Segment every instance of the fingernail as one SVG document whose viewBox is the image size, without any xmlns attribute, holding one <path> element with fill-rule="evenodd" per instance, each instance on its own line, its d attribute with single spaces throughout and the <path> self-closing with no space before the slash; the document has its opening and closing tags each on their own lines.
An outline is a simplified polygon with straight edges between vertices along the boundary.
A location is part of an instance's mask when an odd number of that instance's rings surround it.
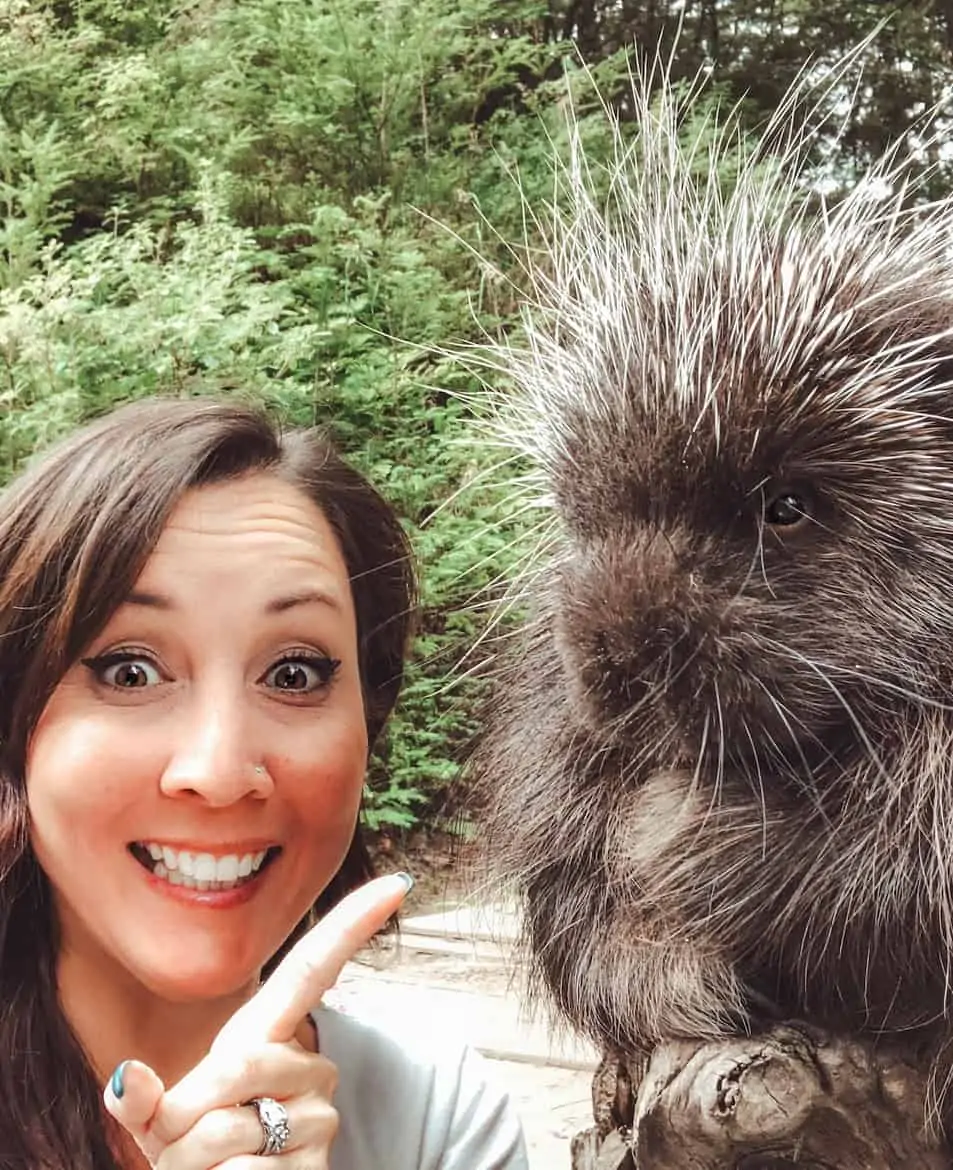
<svg viewBox="0 0 953 1170">
<path fill-rule="evenodd" d="M 402 871 L 395 874 L 404 884 L 408 893 L 412 890 L 415 884 L 415 880 L 409 873 Z"/>
<path fill-rule="evenodd" d="M 120 1063 L 114 1071 L 110 1080 L 110 1087 L 113 1094 L 116 1099 L 122 1099 L 124 1092 L 124 1074 L 129 1061 L 127 1060 Z"/>
</svg>

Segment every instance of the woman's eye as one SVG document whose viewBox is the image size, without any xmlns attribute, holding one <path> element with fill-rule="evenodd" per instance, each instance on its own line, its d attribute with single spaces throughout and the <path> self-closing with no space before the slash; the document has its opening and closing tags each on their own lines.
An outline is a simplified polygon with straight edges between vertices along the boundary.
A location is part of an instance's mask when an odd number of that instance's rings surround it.
<svg viewBox="0 0 953 1170">
<path fill-rule="evenodd" d="M 293 693 L 311 693 L 325 687 L 331 680 L 340 665 L 338 660 L 320 656 L 306 657 L 297 657 L 282 659 L 270 668 L 263 677 L 262 682 L 266 685 L 282 691 Z"/>
<path fill-rule="evenodd" d="M 92 672 L 97 680 L 105 685 L 119 689 L 138 689 L 158 685 L 164 681 L 163 675 L 150 659 L 130 654 L 115 653 L 81 660 Z"/>
</svg>

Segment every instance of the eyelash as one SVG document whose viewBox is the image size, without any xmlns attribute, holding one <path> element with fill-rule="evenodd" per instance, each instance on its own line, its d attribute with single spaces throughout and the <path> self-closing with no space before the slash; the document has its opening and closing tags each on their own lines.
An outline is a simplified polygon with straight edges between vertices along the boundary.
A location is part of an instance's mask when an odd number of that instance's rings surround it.
<svg viewBox="0 0 953 1170">
<path fill-rule="evenodd" d="M 96 677 L 98 682 L 104 682 L 101 676 L 110 667 L 138 661 L 148 662 L 158 670 L 153 655 L 144 649 L 133 647 L 124 647 L 98 655 L 80 659 L 81 664 L 88 668 Z"/>
<path fill-rule="evenodd" d="M 298 691 L 290 690 L 285 693 L 305 695 L 312 694 L 328 688 L 341 666 L 341 660 L 303 650 L 287 651 L 269 665 L 262 678 L 286 664 L 302 664 L 314 670 L 319 679 L 319 685 L 311 691 Z M 111 667 L 141 660 L 150 664 L 158 671 L 153 655 L 143 649 L 134 647 L 124 647 L 99 655 L 81 659 L 81 664 L 91 671 L 99 683 L 106 686 L 116 686 L 106 682 L 102 675 Z M 116 689 L 138 689 L 117 687 Z"/>
</svg>

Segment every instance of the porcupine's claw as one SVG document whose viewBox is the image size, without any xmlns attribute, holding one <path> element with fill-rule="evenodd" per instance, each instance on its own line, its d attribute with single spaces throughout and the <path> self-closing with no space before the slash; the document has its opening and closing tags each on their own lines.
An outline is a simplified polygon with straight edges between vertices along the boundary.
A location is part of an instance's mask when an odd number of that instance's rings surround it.
<svg viewBox="0 0 953 1170">
<path fill-rule="evenodd" d="M 572 1170 L 635 1170 L 630 1144 L 636 1097 L 639 1084 L 648 1066 L 649 1055 L 645 1053 L 629 1054 L 607 1051 L 594 1074 L 592 1086 L 593 1112 L 596 1123 L 594 1127 L 576 1136 L 572 1143 Z"/>
</svg>

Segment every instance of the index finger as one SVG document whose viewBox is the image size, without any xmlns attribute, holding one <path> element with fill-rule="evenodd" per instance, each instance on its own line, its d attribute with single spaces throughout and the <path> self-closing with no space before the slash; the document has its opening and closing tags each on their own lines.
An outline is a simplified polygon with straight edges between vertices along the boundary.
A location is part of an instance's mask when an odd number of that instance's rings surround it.
<svg viewBox="0 0 953 1170">
<path fill-rule="evenodd" d="M 374 880 L 349 894 L 297 942 L 253 998 L 236 1011 L 216 1036 L 212 1048 L 236 1043 L 291 1042 L 301 1020 L 320 1003 L 323 994 L 333 986 L 345 964 L 388 920 L 410 889 L 413 880 L 404 874 L 392 874 Z"/>
</svg>

